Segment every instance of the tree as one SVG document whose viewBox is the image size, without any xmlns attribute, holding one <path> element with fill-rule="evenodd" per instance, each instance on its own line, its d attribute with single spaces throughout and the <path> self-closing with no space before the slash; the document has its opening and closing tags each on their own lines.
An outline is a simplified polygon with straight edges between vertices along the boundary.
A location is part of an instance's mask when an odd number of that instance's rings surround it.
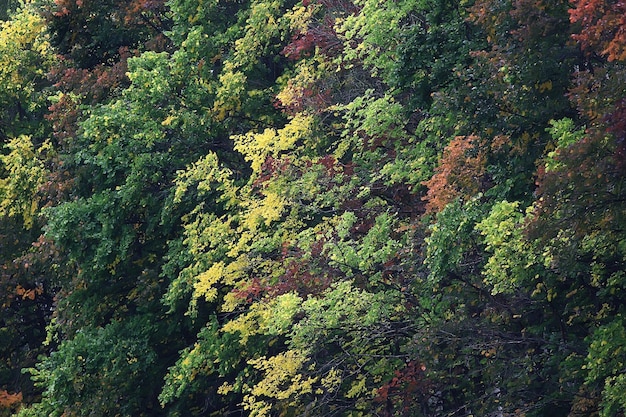
<svg viewBox="0 0 626 417">
<path fill-rule="evenodd" d="M 50 128 L 43 119 L 48 96 L 46 74 L 53 61 L 53 53 L 46 31 L 45 23 L 28 4 L 12 4 L 16 7 L 0 25 L 0 104 L 4 110 L 0 120 L 0 239 L 0 330 L 2 334 L 0 346 L 0 414 L 6 415 L 17 408 L 22 401 L 31 401 L 37 394 L 29 380 L 21 375 L 21 368 L 34 365 L 38 354 L 45 352 L 46 326 L 51 314 L 55 283 L 49 272 L 58 266 L 59 256 L 49 243 L 40 239 L 42 222 L 39 216 L 42 207 L 48 203 L 49 175 L 55 156 L 55 151 L 46 137 Z M 59 267 L 56 272 L 62 276 L 65 268 Z M 35 256 L 35 251 L 40 251 L 41 256 Z"/>
<path fill-rule="evenodd" d="M 40 399 L 26 382 L 0 385 L 0 402 L 15 408 L 23 401 L 21 416 L 75 415 L 428 416 L 456 415 L 567 416 L 623 413 L 624 219 L 624 108 L 621 7 L 618 3 L 520 0 L 460 2 L 420 0 L 212 1 L 191 0 L 108 2 L 62 0 L 38 3 L 46 22 L 18 14 L 30 37 L 5 53 L 23 56 L 22 64 L 9 67 L 0 98 L 17 115 L 23 103 L 33 103 L 24 117 L 4 117 L 6 136 L 0 181 L 0 233 L 22 237 L 7 241 L 0 284 L 3 289 L 3 377 L 27 366 Z M 26 54 L 34 44 L 59 48 L 59 61 L 48 65 L 48 53 Z M 32 342 L 27 358 L 16 364 L 14 350 Z"/>
</svg>

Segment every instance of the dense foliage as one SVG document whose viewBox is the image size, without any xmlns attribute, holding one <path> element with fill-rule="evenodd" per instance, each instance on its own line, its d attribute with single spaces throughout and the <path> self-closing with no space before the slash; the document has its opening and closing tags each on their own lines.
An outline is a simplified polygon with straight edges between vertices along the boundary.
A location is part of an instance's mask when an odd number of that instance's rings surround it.
<svg viewBox="0 0 626 417">
<path fill-rule="evenodd" d="M 131 0 L 26 0 L 0 2 L 0 344 L 0 416 L 475 416 L 623 417 L 626 413 L 626 29 L 624 3 L 610 0 Z"/>
</svg>

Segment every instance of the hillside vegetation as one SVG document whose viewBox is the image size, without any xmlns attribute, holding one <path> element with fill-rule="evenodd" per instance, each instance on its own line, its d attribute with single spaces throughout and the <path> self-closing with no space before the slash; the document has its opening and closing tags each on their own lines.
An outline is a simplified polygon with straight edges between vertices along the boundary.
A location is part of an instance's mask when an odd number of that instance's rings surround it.
<svg viewBox="0 0 626 417">
<path fill-rule="evenodd" d="M 1 2 L 0 55 L 0 416 L 39 417 L 120 416 L 393 417 L 624 417 L 626 405 L 626 2 L 611 0 L 18 0 Z"/>
</svg>

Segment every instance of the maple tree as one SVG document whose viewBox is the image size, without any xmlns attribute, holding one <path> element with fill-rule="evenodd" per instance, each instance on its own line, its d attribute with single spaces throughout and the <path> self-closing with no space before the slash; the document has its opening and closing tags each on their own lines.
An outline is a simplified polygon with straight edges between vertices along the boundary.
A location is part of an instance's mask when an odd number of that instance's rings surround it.
<svg viewBox="0 0 626 417">
<path fill-rule="evenodd" d="M 626 59 L 626 21 L 623 16 L 626 11 L 623 3 L 617 2 L 591 1 L 576 1 L 573 8 L 569 11 L 571 21 L 580 25 L 579 29 L 572 37 L 581 44 L 582 49 L 591 54 L 596 54 L 607 57 L 608 61 L 622 61 Z"/>
</svg>

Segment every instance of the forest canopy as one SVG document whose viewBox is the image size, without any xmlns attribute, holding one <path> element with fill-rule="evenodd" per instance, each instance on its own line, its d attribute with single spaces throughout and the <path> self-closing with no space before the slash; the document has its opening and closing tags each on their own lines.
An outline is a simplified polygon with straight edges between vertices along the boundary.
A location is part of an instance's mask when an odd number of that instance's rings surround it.
<svg viewBox="0 0 626 417">
<path fill-rule="evenodd" d="M 620 417 L 626 415 L 626 22 L 626 3 L 609 0 L 7 0 L 0 5 L 0 417 L 197 416 L 425 417 L 488 416 Z"/>
</svg>

